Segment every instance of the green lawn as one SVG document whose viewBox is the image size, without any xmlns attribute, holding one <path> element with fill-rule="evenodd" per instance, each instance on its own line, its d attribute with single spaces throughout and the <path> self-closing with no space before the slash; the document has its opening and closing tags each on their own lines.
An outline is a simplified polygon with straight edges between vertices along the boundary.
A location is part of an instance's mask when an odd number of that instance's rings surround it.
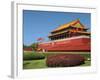
<svg viewBox="0 0 100 80">
<path fill-rule="evenodd" d="M 57 51 L 56 53 L 54 52 L 50 53 L 52 52 L 48 53 L 42 53 L 45 55 L 45 59 L 33 60 L 24 60 L 23 63 L 23 69 L 34 69 L 43 68 L 47 68 L 46 63 L 46 57 L 50 55 L 54 55 L 57 54 Z M 80 54 L 84 56 L 86 58 L 91 58 L 90 53 L 88 52 L 70 52 L 70 54 Z M 91 61 L 85 61 L 85 64 L 79 65 L 82 66 L 90 66 L 91 65 Z M 66 52 L 62 53 L 63 54 L 68 54 L 69 52 L 64 53 Z M 40 53 L 33 53 L 36 54 L 42 54 Z M 26 52 L 25 51 L 25 53 L 26 53 Z M 27 53 L 28 53 L 28 52 L 27 51 Z M 30 53 L 30 52 L 29 51 L 29 53 Z M 59 54 L 60 53 L 58 53 L 58 54 Z"/>
<path fill-rule="evenodd" d="M 29 60 L 24 61 L 23 66 L 24 69 L 31 69 L 42 68 L 46 68 L 47 67 L 45 61 L 45 59 L 41 59 L 43 60 L 31 60 L 27 61 Z"/>
<path fill-rule="evenodd" d="M 54 52 L 50 52 L 46 53 L 42 53 L 46 56 L 59 54 L 78 54 L 82 55 L 87 58 L 90 58 L 91 57 L 90 52 L 58 52 L 60 53 Z"/>
<path fill-rule="evenodd" d="M 82 66 L 91 66 L 91 61 L 85 61 L 85 64 L 79 65 Z"/>
</svg>

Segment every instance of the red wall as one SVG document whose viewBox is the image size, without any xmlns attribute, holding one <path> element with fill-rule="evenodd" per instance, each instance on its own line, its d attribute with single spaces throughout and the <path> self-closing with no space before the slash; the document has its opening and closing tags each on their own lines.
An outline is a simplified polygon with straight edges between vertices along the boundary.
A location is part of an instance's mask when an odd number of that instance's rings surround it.
<svg viewBox="0 0 100 80">
<path fill-rule="evenodd" d="M 32 51 L 32 48 L 24 48 L 24 51 Z"/>
<path fill-rule="evenodd" d="M 68 40 L 68 39 L 60 41 L 54 41 L 47 43 L 43 43 L 38 45 L 38 48 L 45 49 L 47 51 L 90 51 L 90 38 L 79 38 L 75 39 L 72 39 Z"/>
</svg>

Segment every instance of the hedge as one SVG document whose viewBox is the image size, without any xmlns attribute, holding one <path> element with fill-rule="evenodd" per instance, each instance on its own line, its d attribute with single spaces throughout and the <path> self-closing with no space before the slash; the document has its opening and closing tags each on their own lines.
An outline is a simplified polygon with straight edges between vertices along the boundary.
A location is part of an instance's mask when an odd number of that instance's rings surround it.
<svg viewBox="0 0 100 80">
<path fill-rule="evenodd" d="M 48 67 L 64 67 L 75 66 L 80 65 L 84 63 L 85 63 L 85 59 L 84 56 L 83 56 L 76 54 L 60 54 L 56 55 L 51 55 L 47 57 L 46 63 Z"/>
<path fill-rule="evenodd" d="M 24 52 L 23 55 L 23 60 L 33 60 L 44 59 L 45 57 L 45 55 L 41 53 L 34 53 L 30 52 L 32 53 Z"/>
</svg>

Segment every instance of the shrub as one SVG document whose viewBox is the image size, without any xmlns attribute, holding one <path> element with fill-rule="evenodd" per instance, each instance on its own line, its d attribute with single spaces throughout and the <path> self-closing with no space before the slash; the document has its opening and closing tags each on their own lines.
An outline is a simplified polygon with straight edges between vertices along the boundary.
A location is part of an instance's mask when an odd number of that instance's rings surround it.
<svg viewBox="0 0 100 80">
<path fill-rule="evenodd" d="M 41 53 L 34 53 L 30 52 L 32 53 L 26 52 L 24 52 L 23 55 L 23 60 L 33 60 L 44 59 L 45 57 L 45 55 Z"/>
<path fill-rule="evenodd" d="M 46 63 L 48 67 L 62 67 L 75 66 L 79 65 L 84 63 L 85 59 L 83 56 L 76 54 L 60 54 L 56 55 L 51 55 L 47 57 Z"/>
</svg>

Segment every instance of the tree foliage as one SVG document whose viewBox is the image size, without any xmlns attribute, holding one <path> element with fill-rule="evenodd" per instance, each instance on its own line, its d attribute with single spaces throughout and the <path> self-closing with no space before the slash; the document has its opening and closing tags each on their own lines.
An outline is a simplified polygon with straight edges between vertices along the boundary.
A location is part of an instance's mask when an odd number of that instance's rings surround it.
<svg viewBox="0 0 100 80">
<path fill-rule="evenodd" d="M 30 45 L 31 48 L 35 51 L 36 51 L 38 47 L 38 43 L 34 43 Z"/>
</svg>

